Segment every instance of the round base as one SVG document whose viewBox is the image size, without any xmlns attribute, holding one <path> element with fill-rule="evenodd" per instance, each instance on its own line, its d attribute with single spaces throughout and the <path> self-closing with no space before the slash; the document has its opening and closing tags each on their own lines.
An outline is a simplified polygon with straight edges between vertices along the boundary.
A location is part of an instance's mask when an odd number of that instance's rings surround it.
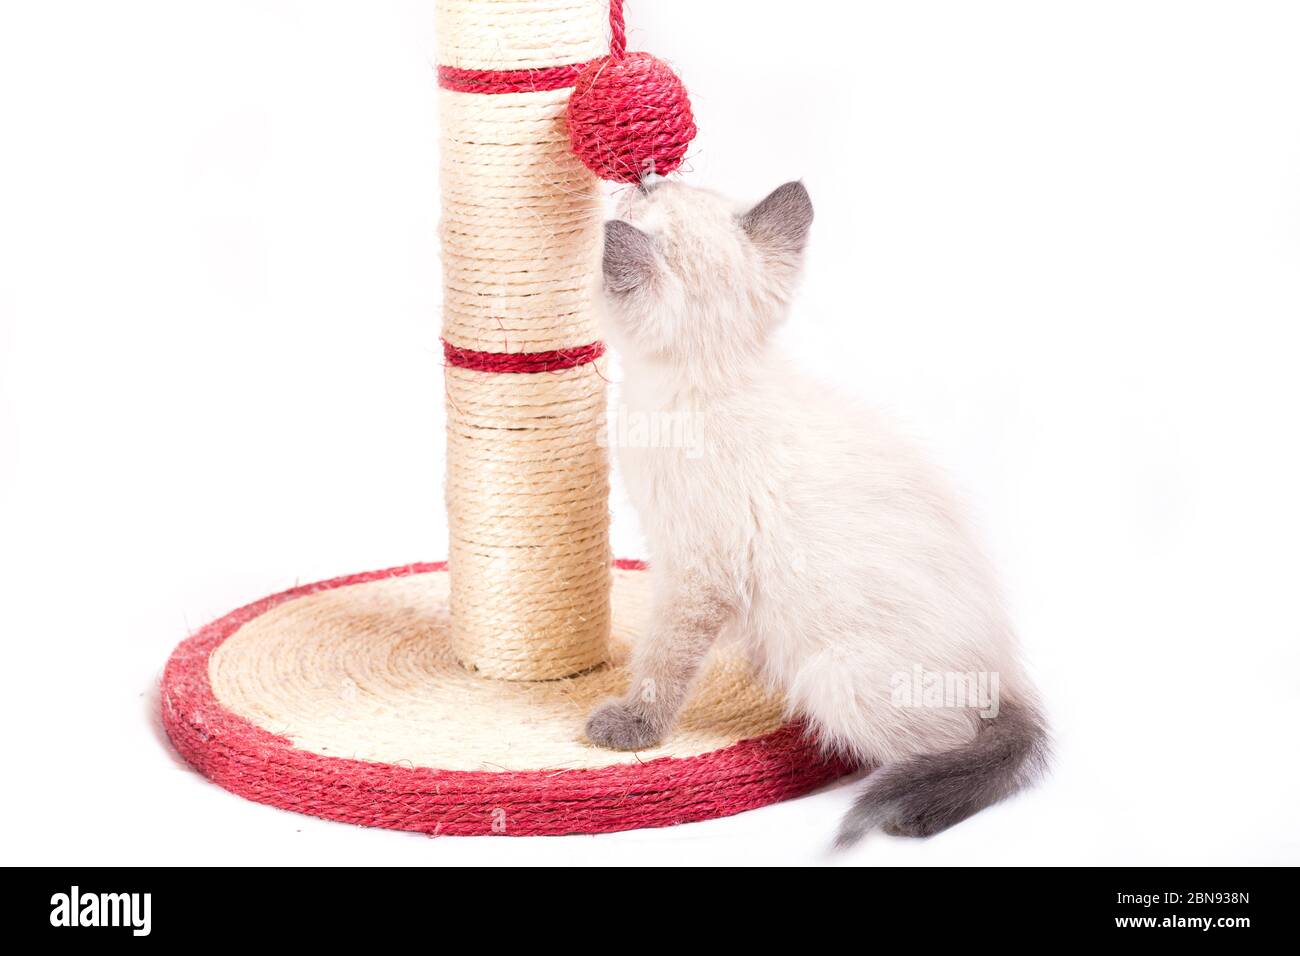
<svg viewBox="0 0 1300 956">
<path fill-rule="evenodd" d="M 635 754 L 597 749 L 582 736 L 586 717 L 599 702 L 626 690 L 628 650 L 648 618 L 648 575 L 637 561 L 615 564 L 611 663 L 581 675 L 552 681 L 514 683 L 477 676 L 456 664 L 449 647 L 445 563 L 414 565 L 305 585 L 255 602 L 207 626 L 178 647 L 165 667 L 161 717 L 179 753 L 199 771 L 229 791 L 259 802 L 344 822 L 446 835 L 595 833 L 681 823 L 734 814 L 807 792 L 849 771 L 845 764 L 822 756 L 797 725 L 783 724 L 781 703 L 751 682 L 747 665 L 725 649 L 715 653 L 673 735 L 657 747 Z"/>
</svg>

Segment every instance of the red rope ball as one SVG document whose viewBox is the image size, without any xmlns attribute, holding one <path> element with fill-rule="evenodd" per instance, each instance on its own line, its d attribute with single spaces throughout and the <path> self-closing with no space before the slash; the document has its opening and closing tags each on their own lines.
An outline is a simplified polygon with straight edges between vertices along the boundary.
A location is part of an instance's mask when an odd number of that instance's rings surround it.
<svg viewBox="0 0 1300 956">
<path fill-rule="evenodd" d="M 567 110 L 570 139 L 574 152 L 599 178 L 632 184 L 648 173 L 664 175 L 677 170 L 696 131 L 687 91 L 681 81 L 666 64 L 646 52 L 632 52 L 620 58 L 603 57 L 589 63 L 577 77 Z"/>
</svg>

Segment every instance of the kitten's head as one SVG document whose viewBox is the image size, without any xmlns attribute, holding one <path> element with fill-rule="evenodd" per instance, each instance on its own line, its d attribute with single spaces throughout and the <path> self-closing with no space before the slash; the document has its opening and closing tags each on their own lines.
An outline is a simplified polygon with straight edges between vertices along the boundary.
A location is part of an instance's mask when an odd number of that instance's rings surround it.
<svg viewBox="0 0 1300 956">
<path fill-rule="evenodd" d="M 788 182 L 748 209 L 712 192 L 662 180 L 629 191 L 619 204 L 619 218 L 606 223 L 603 262 L 602 304 L 607 335 L 623 350 L 648 359 L 692 365 L 700 361 L 725 362 L 758 351 L 785 314 L 802 266 L 803 253 L 813 216 L 811 201 L 801 182 Z"/>
</svg>

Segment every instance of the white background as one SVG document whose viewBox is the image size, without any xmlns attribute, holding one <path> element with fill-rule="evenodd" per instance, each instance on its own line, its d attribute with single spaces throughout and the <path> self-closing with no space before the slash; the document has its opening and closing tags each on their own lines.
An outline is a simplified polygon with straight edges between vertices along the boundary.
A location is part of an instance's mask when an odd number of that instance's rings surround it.
<svg viewBox="0 0 1300 956">
<path fill-rule="evenodd" d="M 824 851 L 852 786 L 705 825 L 596 837 L 437 840 L 321 822 L 235 799 L 184 768 L 160 735 L 155 687 L 168 653 L 190 630 L 236 606 L 299 581 L 444 556 L 433 2 L 238 0 L 7 1 L 0 8 L 0 635 L 3 639 L 4 861 L 55 864 L 654 862 L 1046 863 L 1300 863 L 1296 766 L 1300 509 L 1296 322 L 1300 317 L 1300 15 L 1293 4 L 1216 2 L 629 2 L 631 45 L 671 59 L 692 90 L 700 128 L 686 180 L 755 198 L 786 179 L 803 176 L 818 208 L 808 278 L 786 339 L 823 376 L 893 409 L 955 475 L 984 526 L 1058 731 L 1057 768 L 1041 787 L 925 843 L 874 836 L 843 858 Z M 616 491 L 616 551 L 638 554 L 636 518 Z"/>
</svg>

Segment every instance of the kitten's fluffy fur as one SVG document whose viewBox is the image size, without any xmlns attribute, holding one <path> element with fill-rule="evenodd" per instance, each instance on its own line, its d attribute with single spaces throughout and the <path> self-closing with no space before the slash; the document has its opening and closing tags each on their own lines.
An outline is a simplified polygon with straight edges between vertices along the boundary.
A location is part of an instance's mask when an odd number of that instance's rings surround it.
<svg viewBox="0 0 1300 956">
<path fill-rule="evenodd" d="M 656 605 L 652 630 L 633 656 L 633 684 L 626 697 L 606 703 L 591 716 L 586 730 L 592 742 L 617 749 L 641 749 L 669 731 L 704 656 L 719 636 L 741 641 L 763 677 L 785 693 L 792 712 L 806 718 L 820 741 L 875 769 L 840 831 L 845 844 L 878 825 L 890 833 L 929 836 L 1028 783 L 1045 758 L 1045 733 L 989 569 L 940 476 L 879 418 L 794 371 L 768 339 L 788 312 L 813 214 L 803 185 L 789 182 L 748 211 L 711 192 L 662 181 L 628 193 L 606 231 L 602 300 L 607 336 L 619 351 L 624 367 L 623 399 L 629 415 L 695 415 L 702 448 L 619 448 L 623 472 L 650 546 Z M 997 673 L 1000 693 L 999 716 L 982 718 L 975 707 L 900 706 L 893 692 L 919 666 L 931 674 Z"/>
</svg>

